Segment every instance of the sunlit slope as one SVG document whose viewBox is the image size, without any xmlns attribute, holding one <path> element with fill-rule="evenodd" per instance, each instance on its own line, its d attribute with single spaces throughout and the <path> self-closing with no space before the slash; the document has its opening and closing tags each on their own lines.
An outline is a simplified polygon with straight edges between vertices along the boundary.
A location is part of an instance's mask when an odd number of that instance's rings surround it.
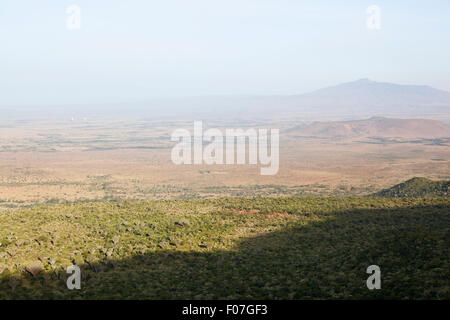
<svg viewBox="0 0 450 320">
<path fill-rule="evenodd" d="M 450 181 L 433 181 L 429 179 L 425 178 L 416 177 L 409 180 L 399 184 L 387 189 L 385 189 L 375 194 L 375 196 L 386 197 L 449 197 L 450 187 Z"/>
</svg>

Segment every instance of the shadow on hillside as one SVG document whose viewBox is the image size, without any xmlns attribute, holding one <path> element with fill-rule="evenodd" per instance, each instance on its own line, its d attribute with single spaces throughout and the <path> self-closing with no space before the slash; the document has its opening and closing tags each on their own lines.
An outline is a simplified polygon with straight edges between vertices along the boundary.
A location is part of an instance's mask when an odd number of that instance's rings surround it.
<svg viewBox="0 0 450 320">
<path fill-rule="evenodd" d="M 291 226 L 281 231 L 260 235 L 240 241 L 232 251 L 211 251 L 200 248 L 195 252 L 180 252 L 175 248 L 157 249 L 153 252 L 135 256 L 126 259 L 105 261 L 81 265 L 82 275 L 81 290 L 68 290 L 66 286 L 67 275 L 65 271 L 43 273 L 34 278 L 29 273 L 16 278 L 6 274 L 0 276 L 0 297 L 8 299 L 228 299 L 285 299 L 404 298 L 450 298 L 448 290 L 450 274 L 449 247 L 450 240 L 448 207 L 444 206 L 346 211 L 327 216 L 326 220 L 302 226 Z M 374 264 L 380 266 L 382 274 L 382 289 L 370 291 L 366 288 L 367 267 Z"/>
</svg>

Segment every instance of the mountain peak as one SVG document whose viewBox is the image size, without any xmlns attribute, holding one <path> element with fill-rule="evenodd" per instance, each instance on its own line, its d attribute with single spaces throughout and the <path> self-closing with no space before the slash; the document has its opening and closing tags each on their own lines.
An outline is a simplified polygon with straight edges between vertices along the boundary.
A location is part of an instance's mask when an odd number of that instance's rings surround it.
<svg viewBox="0 0 450 320">
<path fill-rule="evenodd" d="M 357 83 L 371 83 L 375 82 L 373 81 L 368 78 L 362 78 L 355 81 Z"/>
</svg>

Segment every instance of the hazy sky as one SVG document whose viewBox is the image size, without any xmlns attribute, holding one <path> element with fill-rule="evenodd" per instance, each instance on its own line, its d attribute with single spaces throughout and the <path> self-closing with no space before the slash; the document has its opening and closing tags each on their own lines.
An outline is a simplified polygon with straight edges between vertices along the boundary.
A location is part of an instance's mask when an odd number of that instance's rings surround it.
<svg viewBox="0 0 450 320">
<path fill-rule="evenodd" d="M 94 0 L 0 0 L 0 105 L 84 103 L 139 101 L 154 97 L 236 94 L 295 94 L 361 78 L 407 84 L 424 84 L 450 91 L 450 0 L 415 1 L 409 0 L 336 1 L 298 0 Z M 381 8 L 381 30 L 371 30 L 366 27 L 367 7 L 375 4 Z M 66 11 L 71 4 L 81 7 L 81 29 L 69 30 L 65 24 L 69 16 Z"/>
</svg>

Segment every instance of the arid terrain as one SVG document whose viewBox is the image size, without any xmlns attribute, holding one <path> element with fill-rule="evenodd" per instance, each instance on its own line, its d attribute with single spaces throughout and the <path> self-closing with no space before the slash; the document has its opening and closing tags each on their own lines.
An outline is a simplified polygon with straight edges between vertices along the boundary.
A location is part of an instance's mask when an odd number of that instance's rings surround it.
<svg viewBox="0 0 450 320">
<path fill-rule="evenodd" d="M 170 142 L 170 135 L 177 127 L 193 130 L 191 121 L 159 121 L 130 119 L 118 120 L 60 118 L 10 122 L 4 121 L 0 129 L 0 207 L 5 208 L 30 206 L 42 203 L 59 203 L 92 200 L 194 198 L 232 196 L 357 196 L 370 194 L 416 176 L 440 180 L 450 179 L 450 138 L 424 138 L 412 137 L 409 131 L 402 137 L 402 131 L 397 129 L 395 136 L 384 135 L 380 137 L 367 135 L 337 136 L 334 131 L 336 123 L 330 121 L 331 135 L 311 134 L 311 125 L 288 122 L 243 122 L 235 124 L 229 121 L 204 121 L 204 126 L 222 129 L 235 127 L 244 128 L 280 128 L 280 168 L 278 174 L 271 176 L 261 176 L 257 165 L 174 165 L 170 157 L 174 142 Z M 418 120 L 411 120 L 415 127 Z M 424 122 L 429 127 L 429 119 Z"/>
<path fill-rule="evenodd" d="M 450 1 L 378 1 L 374 4 L 363 1 L 108 1 L 104 0 L 30 1 L 0 1 L 0 235 L 0 300 L 155 300 L 141 305 L 146 315 L 160 312 L 170 318 L 283 318 L 278 310 L 304 315 L 305 301 L 287 304 L 287 300 L 450 300 L 450 41 Z M 136 309 L 113 302 L 112 306 L 96 308 L 99 312 Z M 48 316 L 48 309 L 20 308 L 12 302 L 12 315 L 23 309 Z M 336 307 L 328 308 L 311 304 L 313 314 Z M 415 314 L 415 305 L 401 305 Z M 93 313 L 76 308 L 82 317 Z"/>
<path fill-rule="evenodd" d="M 0 299 L 351 299 L 449 299 L 449 258 L 450 131 L 447 117 L 424 113 L 423 117 L 352 116 L 337 117 L 325 112 L 321 117 L 303 112 L 299 114 L 274 118 L 240 117 L 158 117 L 142 114 L 40 115 L 25 115 L 0 121 Z M 223 135 L 227 129 L 279 129 L 279 169 L 276 175 L 260 175 L 261 164 L 194 165 L 173 163 L 172 151 L 177 142 L 170 139 L 176 129 L 187 129 L 193 136 L 194 120 L 202 121 L 202 131 L 216 127 Z M 383 268 L 383 290 L 367 291 L 367 266 L 375 264 Z M 67 266 L 80 266 L 82 288 L 74 291 L 66 289 Z M 367 81 L 344 85 L 344 90 L 358 91 Z M 327 89 L 324 97 L 335 98 L 335 89 Z M 372 89 L 381 85 L 368 82 Z M 426 97 L 431 89 L 422 88 Z"/>
</svg>

